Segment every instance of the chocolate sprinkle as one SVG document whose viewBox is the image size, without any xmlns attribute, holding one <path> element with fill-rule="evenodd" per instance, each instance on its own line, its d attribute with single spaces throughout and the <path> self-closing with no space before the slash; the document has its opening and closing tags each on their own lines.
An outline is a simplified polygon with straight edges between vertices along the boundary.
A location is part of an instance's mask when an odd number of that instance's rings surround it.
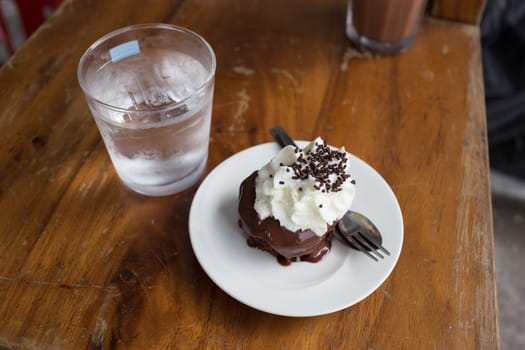
<svg viewBox="0 0 525 350">
<path fill-rule="evenodd" d="M 348 160 L 346 152 L 330 148 L 325 142 L 322 144 L 315 142 L 316 148 L 307 152 L 301 151 L 295 162 L 288 166 L 293 171 L 294 175 L 292 179 L 306 180 L 309 176 L 313 177 L 315 181 L 314 188 L 323 192 L 337 192 L 342 190 L 342 185 L 350 176 L 346 171 L 346 164 Z"/>
</svg>

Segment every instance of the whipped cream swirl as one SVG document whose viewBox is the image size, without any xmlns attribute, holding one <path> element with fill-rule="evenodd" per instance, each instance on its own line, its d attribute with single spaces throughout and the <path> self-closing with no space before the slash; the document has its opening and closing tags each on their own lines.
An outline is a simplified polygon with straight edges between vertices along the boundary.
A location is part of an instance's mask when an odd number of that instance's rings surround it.
<svg viewBox="0 0 525 350">
<path fill-rule="evenodd" d="M 259 170 L 256 180 L 256 197 L 254 207 L 261 220 L 272 216 L 279 221 L 281 225 L 290 231 L 304 230 L 309 229 L 319 236 L 325 234 L 329 225 L 340 219 L 350 207 L 355 195 L 355 181 L 350 176 L 348 155 L 345 151 L 344 147 L 340 149 L 327 145 L 322 139 L 318 137 L 303 149 L 288 146 L 284 148 L 268 163 Z"/>
</svg>

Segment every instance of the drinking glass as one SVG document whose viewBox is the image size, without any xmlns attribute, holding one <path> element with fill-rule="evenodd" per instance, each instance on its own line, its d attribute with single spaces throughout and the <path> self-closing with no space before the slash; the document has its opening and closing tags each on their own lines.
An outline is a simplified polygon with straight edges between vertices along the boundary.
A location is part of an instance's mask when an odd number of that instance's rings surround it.
<svg viewBox="0 0 525 350">
<path fill-rule="evenodd" d="M 163 196 L 183 191 L 195 183 L 203 173 L 207 163 L 216 59 L 211 46 L 199 35 L 187 29 L 167 24 L 141 24 L 123 28 L 107 34 L 90 46 L 81 58 L 78 68 L 78 79 L 115 169 L 123 183 L 135 191 L 150 196 Z"/>
<path fill-rule="evenodd" d="M 426 3 L 426 0 L 349 0 L 347 10 L 346 35 L 359 49 L 382 55 L 390 55 L 405 51 L 411 47 L 423 16 Z"/>
</svg>

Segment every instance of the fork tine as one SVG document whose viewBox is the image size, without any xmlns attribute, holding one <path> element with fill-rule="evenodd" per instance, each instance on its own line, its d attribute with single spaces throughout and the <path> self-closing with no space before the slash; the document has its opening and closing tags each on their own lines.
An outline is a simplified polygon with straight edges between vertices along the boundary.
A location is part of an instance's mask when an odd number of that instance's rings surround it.
<svg viewBox="0 0 525 350">
<path fill-rule="evenodd" d="M 366 249 L 367 247 L 370 252 L 374 254 L 383 260 L 384 256 L 376 250 L 379 249 L 372 244 L 370 244 L 370 243 L 362 233 L 358 231 L 355 235 L 350 235 L 362 246 Z"/>
<path fill-rule="evenodd" d="M 378 259 L 373 255 L 365 248 L 363 246 L 356 238 L 350 235 L 346 236 L 340 233 L 340 231 L 338 231 L 343 238 L 350 244 L 356 248 L 360 251 L 364 253 L 371 258 L 376 261 L 378 261 Z"/>
<path fill-rule="evenodd" d="M 372 245 L 376 251 L 379 250 L 383 251 L 386 255 L 390 256 L 390 252 L 384 247 L 382 245 L 375 237 L 367 235 L 365 235 L 360 232 L 358 232 L 358 234 Z"/>
</svg>

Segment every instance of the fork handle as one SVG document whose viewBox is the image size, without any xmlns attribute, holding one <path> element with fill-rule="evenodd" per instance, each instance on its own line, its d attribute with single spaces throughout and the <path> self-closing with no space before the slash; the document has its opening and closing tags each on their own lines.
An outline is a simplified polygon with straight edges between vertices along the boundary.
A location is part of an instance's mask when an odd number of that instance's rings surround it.
<svg viewBox="0 0 525 350">
<path fill-rule="evenodd" d="M 297 146 L 293 140 L 280 125 L 270 129 L 270 134 L 274 137 L 281 147 L 284 147 L 290 145 L 297 147 Z"/>
</svg>

